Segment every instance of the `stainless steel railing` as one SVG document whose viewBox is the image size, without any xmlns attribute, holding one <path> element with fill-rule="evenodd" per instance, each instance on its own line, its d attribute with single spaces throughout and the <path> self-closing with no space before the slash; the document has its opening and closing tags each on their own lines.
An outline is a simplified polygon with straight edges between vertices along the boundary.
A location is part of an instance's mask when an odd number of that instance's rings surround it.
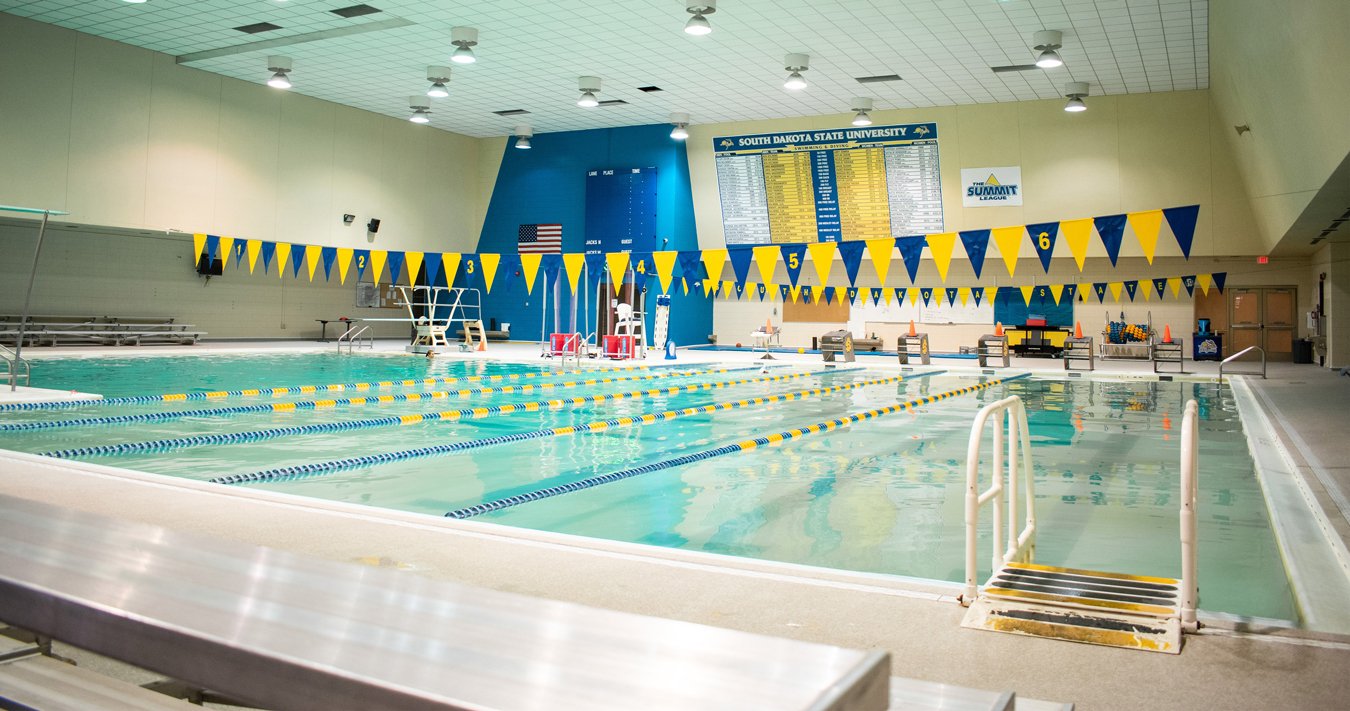
<svg viewBox="0 0 1350 711">
<path fill-rule="evenodd" d="M 1264 379 L 1266 378 L 1266 366 L 1267 362 L 1265 350 L 1258 346 L 1250 346 L 1242 350 L 1225 359 L 1220 363 L 1219 370 L 1219 383 L 1223 381 L 1225 365 L 1236 360 L 1242 356 L 1254 350 L 1260 352 L 1261 358 L 1261 368 L 1259 373 L 1250 371 L 1246 372 L 1231 373 L 1229 374 L 1252 375 L 1258 375 Z"/>
<path fill-rule="evenodd" d="M 342 334 L 337 340 L 337 349 L 340 354 L 345 344 L 349 353 L 354 352 L 354 349 L 361 348 L 373 349 L 373 336 L 370 332 L 371 326 L 362 326 L 359 328 Z"/>
<path fill-rule="evenodd" d="M 15 389 L 20 381 L 26 385 L 30 382 L 31 367 L 29 361 L 23 358 L 15 351 L 4 345 L 0 345 L 0 361 L 6 365 L 6 371 L 0 375 L 10 386 L 11 390 Z"/>
</svg>

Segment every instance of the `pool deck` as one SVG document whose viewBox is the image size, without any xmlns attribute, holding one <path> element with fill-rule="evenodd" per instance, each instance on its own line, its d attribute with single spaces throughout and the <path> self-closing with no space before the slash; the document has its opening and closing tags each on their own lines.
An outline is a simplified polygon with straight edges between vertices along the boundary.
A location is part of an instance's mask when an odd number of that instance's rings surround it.
<svg viewBox="0 0 1350 711">
<path fill-rule="evenodd" d="M 19 456 L 0 465 L 0 492 L 68 508 L 286 550 L 335 561 L 398 568 L 407 573 L 589 605 L 852 648 L 890 650 L 895 675 L 984 689 L 1016 689 L 1020 696 L 1075 702 L 1080 709 L 1173 708 L 1341 708 L 1350 694 L 1350 638 L 1277 628 L 1243 631 L 1243 625 L 1216 624 L 1189 638 L 1180 657 L 965 630 L 958 626 L 964 610 L 954 601 L 955 585 L 833 571 L 513 529 L 476 521 L 457 521 L 169 479 L 86 464 Z M 1342 435 L 1350 379 L 1311 365 L 1270 364 L 1268 381 L 1250 381 L 1299 472 L 1343 541 L 1350 541 L 1346 493 L 1350 492 L 1350 439 Z M 331 343 L 205 343 L 190 347 L 42 349 L 32 355 L 132 355 L 331 349 Z M 493 344 L 488 352 L 466 357 L 517 360 L 538 359 L 538 344 Z M 1153 376 L 1149 362 L 1099 361 L 1097 375 Z M 748 353 L 681 351 L 678 362 L 755 362 Z M 1058 360 L 1014 359 L 1014 370 L 1064 372 Z M 819 356 L 776 355 L 779 363 L 819 364 Z M 1200 377 L 1214 377 L 1217 363 L 1187 364 Z M 971 367 L 971 361 L 934 359 L 933 367 Z M 862 356 L 858 364 L 895 365 L 894 359 Z M 381 342 L 377 351 L 400 351 L 403 343 Z M 654 354 L 647 364 L 668 364 Z"/>
</svg>

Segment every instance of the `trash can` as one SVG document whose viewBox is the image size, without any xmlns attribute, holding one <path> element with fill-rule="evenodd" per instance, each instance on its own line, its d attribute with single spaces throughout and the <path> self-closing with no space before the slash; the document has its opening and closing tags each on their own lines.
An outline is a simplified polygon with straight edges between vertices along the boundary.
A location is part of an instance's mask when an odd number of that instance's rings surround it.
<svg viewBox="0 0 1350 711">
<path fill-rule="evenodd" d="M 1292 344 L 1292 359 L 1295 364 L 1311 364 L 1313 361 L 1313 341 L 1309 339 L 1295 339 Z"/>
</svg>

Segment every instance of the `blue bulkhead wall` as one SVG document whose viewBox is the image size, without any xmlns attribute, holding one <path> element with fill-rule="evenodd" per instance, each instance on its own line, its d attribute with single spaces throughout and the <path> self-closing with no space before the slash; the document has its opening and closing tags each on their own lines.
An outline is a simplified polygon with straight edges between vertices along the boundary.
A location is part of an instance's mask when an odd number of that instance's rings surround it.
<svg viewBox="0 0 1350 711">
<path fill-rule="evenodd" d="M 533 137 L 531 150 L 514 149 L 514 139 L 509 139 L 491 197 L 478 246 L 479 253 L 515 254 L 520 225 L 561 223 L 564 252 L 585 252 L 586 174 L 589 170 L 657 167 L 657 250 L 698 250 L 687 156 L 684 142 L 669 138 L 670 125 L 656 125 L 540 134 Z M 484 322 L 510 323 L 513 340 L 539 340 L 541 332 L 541 294 L 546 278 L 541 268 L 532 294 L 527 294 L 522 278 L 514 278 L 504 289 L 495 284 L 510 276 L 499 272 L 491 294 L 484 295 Z M 703 297 L 701 289 L 684 296 L 677 267 L 671 290 L 670 338 L 681 346 L 706 343 L 712 328 L 712 299 Z M 572 303 L 564 272 L 559 274 L 563 324 L 553 327 L 553 290 L 549 290 L 548 331 L 567 332 Z M 647 293 L 647 328 L 649 344 L 652 339 L 656 296 L 661 291 L 653 270 Z M 593 330 L 596 292 L 590 289 L 590 323 Z M 579 305 L 577 330 L 583 330 Z"/>
</svg>

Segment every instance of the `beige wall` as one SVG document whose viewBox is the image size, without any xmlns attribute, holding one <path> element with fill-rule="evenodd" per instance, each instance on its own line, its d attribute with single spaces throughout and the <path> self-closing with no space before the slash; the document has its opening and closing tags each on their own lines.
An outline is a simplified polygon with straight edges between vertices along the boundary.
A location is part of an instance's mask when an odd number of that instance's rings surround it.
<svg viewBox="0 0 1350 711">
<path fill-rule="evenodd" d="M 1211 90 L 1223 138 L 1232 150 L 1251 201 L 1257 225 L 1267 250 L 1274 249 L 1350 150 L 1350 130 L 1345 129 L 1350 110 L 1350 44 L 1346 39 L 1346 28 L 1350 26 L 1350 3 L 1343 0 L 1298 0 L 1294 2 L 1269 2 L 1265 0 L 1225 0 L 1210 3 L 1210 44 Z M 1235 125 L 1248 125 L 1252 131 L 1238 136 Z"/>
<path fill-rule="evenodd" d="M 66 209 L 73 223 L 155 231 L 176 230 L 324 245 L 423 250 L 474 250 L 487 203 L 478 172 L 479 140 L 176 65 L 173 57 L 0 13 L 0 162 L 0 203 Z M 363 226 L 373 216 L 383 221 L 377 236 L 369 240 Z M 343 213 L 357 214 L 357 224 L 342 226 Z"/>
</svg>

